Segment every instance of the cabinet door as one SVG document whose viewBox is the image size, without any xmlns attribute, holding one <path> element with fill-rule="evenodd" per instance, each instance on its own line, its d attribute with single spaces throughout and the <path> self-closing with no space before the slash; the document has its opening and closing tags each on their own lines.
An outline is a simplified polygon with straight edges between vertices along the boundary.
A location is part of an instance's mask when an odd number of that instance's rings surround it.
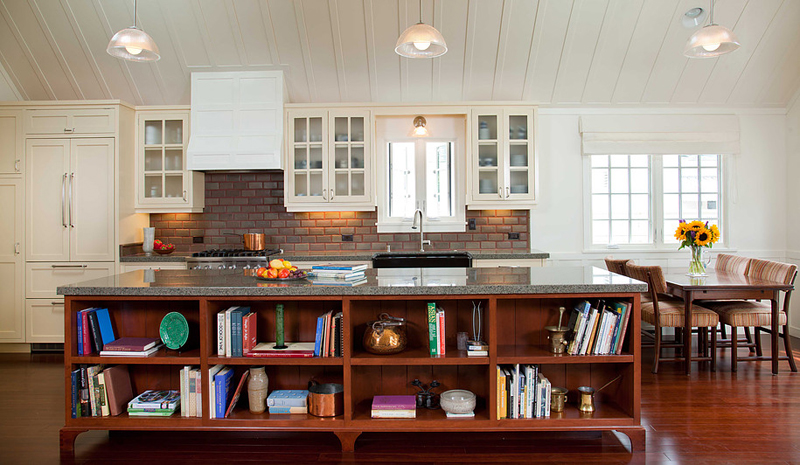
<svg viewBox="0 0 800 465">
<path fill-rule="evenodd" d="M 22 125 L 21 110 L 0 110 L 0 174 L 16 174 L 21 173 L 23 168 L 22 163 L 24 151 Z"/>
<path fill-rule="evenodd" d="M 311 206 L 311 204 L 324 206 L 330 199 L 327 175 L 328 166 L 326 145 L 328 134 L 327 116 L 323 113 L 298 111 L 289 113 L 289 125 L 287 149 L 288 153 L 286 183 L 286 191 L 287 207 L 293 204 Z"/>
<path fill-rule="evenodd" d="M 63 300 L 57 299 L 26 299 L 26 342 L 31 343 L 64 343 L 64 304 Z"/>
<path fill-rule="evenodd" d="M 24 298 L 23 294 L 24 266 L 21 253 L 23 233 L 24 217 L 23 211 L 24 203 L 22 183 L 21 179 L 0 180 L 0 217 L 4 219 L 0 224 L 0 297 L 0 342 L 25 342 L 24 321 Z"/>
<path fill-rule="evenodd" d="M 369 111 L 350 111 L 348 112 L 331 112 L 329 116 L 329 160 L 327 174 L 329 179 L 327 196 L 329 201 L 336 204 L 348 204 L 362 202 L 369 202 L 371 198 L 371 188 L 370 184 L 371 162 L 370 149 L 371 145 L 370 130 L 371 125 Z"/>
<path fill-rule="evenodd" d="M 505 175 L 506 180 L 504 198 L 510 200 L 529 200 L 534 199 L 534 164 L 533 121 L 533 111 L 519 110 L 506 110 L 504 119 L 507 127 L 508 136 L 503 153 L 504 157 Z"/>
<path fill-rule="evenodd" d="M 106 277 L 115 274 L 115 262 L 30 262 L 25 265 L 26 283 L 25 298 L 60 298 L 56 291 L 59 286 Z"/>
<path fill-rule="evenodd" d="M 83 109 L 39 109 L 25 110 L 25 133 L 30 135 L 49 134 L 55 135 L 72 134 L 114 134 L 116 126 L 116 111 L 112 108 L 97 108 Z"/>
<path fill-rule="evenodd" d="M 71 144 L 71 171 L 69 176 L 68 195 L 70 202 L 68 210 L 70 238 L 70 260 L 91 261 L 115 260 L 114 245 L 115 220 L 114 209 L 115 188 L 114 177 L 114 140 L 109 138 L 97 139 L 72 139 Z"/>
<path fill-rule="evenodd" d="M 43 140 L 29 139 L 26 143 L 26 256 L 26 260 L 69 261 L 68 186 L 70 169 L 70 141 L 66 139 Z"/>
<path fill-rule="evenodd" d="M 505 175 L 503 164 L 503 152 L 505 141 L 504 133 L 505 129 L 505 123 L 500 109 L 482 109 L 473 112 L 471 133 L 473 140 L 472 160 L 470 169 L 472 198 L 478 200 L 498 201 L 504 197 Z"/>
</svg>

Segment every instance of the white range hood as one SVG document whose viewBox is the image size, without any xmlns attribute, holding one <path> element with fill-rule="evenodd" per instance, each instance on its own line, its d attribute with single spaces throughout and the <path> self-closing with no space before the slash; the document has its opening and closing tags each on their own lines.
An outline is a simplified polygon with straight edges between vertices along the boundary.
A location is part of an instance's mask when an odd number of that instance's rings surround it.
<svg viewBox="0 0 800 465">
<path fill-rule="evenodd" d="M 282 144 L 283 134 L 283 106 L 284 88 L 282 71 L 256 71 L 252 72 L 213 72 L 191 73 L 191 128 L 189 146 L 187 151 L 188 169 L 198 171 L 231 170 L 254 170 L 283 169 Z"/>
</svg>

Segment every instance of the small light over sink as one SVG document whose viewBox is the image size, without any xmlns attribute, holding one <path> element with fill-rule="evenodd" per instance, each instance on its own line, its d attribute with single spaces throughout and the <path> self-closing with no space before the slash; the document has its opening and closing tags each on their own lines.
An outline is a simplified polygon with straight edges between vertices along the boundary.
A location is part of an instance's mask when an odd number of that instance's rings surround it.
<svg viewBox="0 0 800 465">
<path fill-rule="evenodd" d="M 473 257 L 469 252 L 457 251 L 440 251 L 438 252 L 381 252 L 377 253 L 372 256 L 372 262 L 373 268 L 447 268 L 460 267 L 464 268 L 471 267 Z"/>
</svg>

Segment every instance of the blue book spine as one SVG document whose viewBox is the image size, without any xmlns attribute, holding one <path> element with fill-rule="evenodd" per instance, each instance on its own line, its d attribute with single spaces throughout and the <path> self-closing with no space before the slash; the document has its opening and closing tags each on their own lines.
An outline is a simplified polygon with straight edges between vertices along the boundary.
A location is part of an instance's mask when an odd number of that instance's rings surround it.
<svg viewBox="0 0 800 465">
<path fill-rule="evenodd" d="M 78 369 L 71 372 L 71 387 L 72 385 L 71 394 L 71 418 L 78 418 L 78 394 L 79 384 L 78 380 L 80 375 L 80 370 Z"/>
<path fill-rule="evenodd" d="M 317 325 L 316 330 L 315 341 L 314 356 L 318 358 L 321 354 L 320 352 L 321 347 L 322 337 L 324 322 L 324 317 L 320 316 L 317 320 Z"/>
<path fill-rule="evenodd" d="M 215 375 L 215 400 L 216 418 L 224 418 L 227 404 L 227 395 L 229 391 L 230 383 L 233 373 L 233 369 L 228 369 L 223 373 Z"/>
<path fill-rule="evenodd" d="M 108 344 L 114 341 L 115 337 L 110 318 L 109 312 L 107 308 L 98 308 L 96 312 L 98 319 L 103 345 Z"/>
<path fill-rule="evenodd" d="M 243 332 L 242 323 L 243 315 L 250 312 L 250 307 L 240 307 L 232 313 L 232 356 L 237 357 L 243 357 Z"/>
<path fill-rule="evenodd" d="M 78 355 L 84 355 L 83 342 L 83 310 L 77 312 L 77 319 L 76 317 L 77 329 Z"/>
</svg>

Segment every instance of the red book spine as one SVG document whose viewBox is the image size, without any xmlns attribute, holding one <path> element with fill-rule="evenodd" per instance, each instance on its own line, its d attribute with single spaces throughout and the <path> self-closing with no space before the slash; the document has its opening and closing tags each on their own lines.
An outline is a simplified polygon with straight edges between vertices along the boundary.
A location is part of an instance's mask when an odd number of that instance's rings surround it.
<svg viewBox="0 0 800 465">
<path fill-rule="evenodd" d="M 439 351 L 438 355 L 445 355 L 445 316 L 444 311 L 440 311 L 438 315 L 440 329 L 438 333 L 438 343 Z"/>
<path fill-rule="evenodd" d="M 88 312 L 84 312 L 82 320 L 83 346 L 83 354 L 86 355 L 93 353 L 89 331 Z"/>
<path fill-rule="evenodd" d="M 252 312 L 243 318 L 243 355 L 248 354 L 257 344 L 256 317 L 255 313 Z"/>
</svg>

